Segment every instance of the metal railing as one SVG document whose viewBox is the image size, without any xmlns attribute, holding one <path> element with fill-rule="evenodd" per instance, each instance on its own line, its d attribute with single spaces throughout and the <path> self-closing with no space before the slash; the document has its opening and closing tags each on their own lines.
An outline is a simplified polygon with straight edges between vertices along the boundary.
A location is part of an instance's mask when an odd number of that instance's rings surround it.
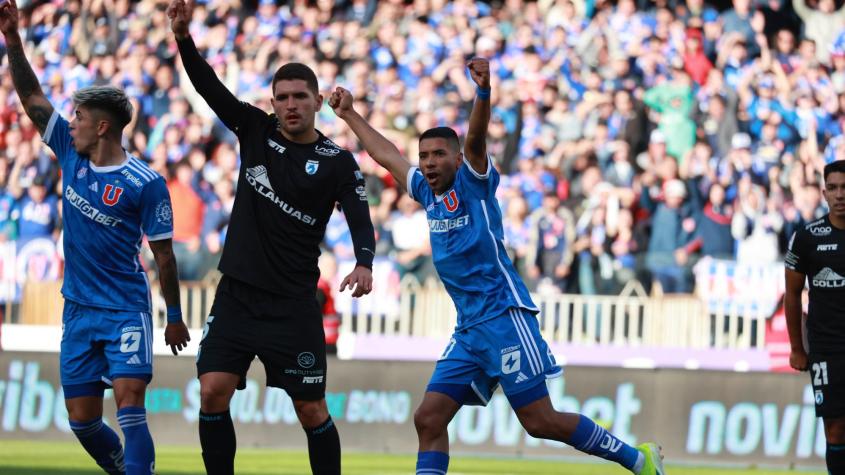
<svg viewBox="0 0 845 475">
<path fill-rule="evenodd" d="M 619 296 L 576 295 L 532 295 L 540 310 L 538 317 L 542 335 L 549 342 L 588 345 L 700 348 L 759 348 L 765 344 L 765 321 L 768 315 L 759 311 L 751 311 L 749 306 L 733 305 L 716 313 L 710 312 L 699 298 L 693 295 L 648 295 L 638 281 L 630 281 Z M 420 282 L 406 275 L 400 286 L 398 311 L 387 313 L 341 313 L 340 334 L 373 335 L 413 337 L 446 337 L 452 333 L 456 320 L 456 311 L 451 299 L 439 281 L 433 278 Z M 6 323 L 61 325 L 61 282 L 34 282 L 25 284 L 20 304 L 5 303 L 2 321 Z M 185 320 L 189 328 L 201 328 L 211 309 L 216 288 L 216 280 L 181 284 L 181 298 Z M 155 326 L 162 326 L 166 320 L 166 309 L 157 287 L 153 287 L 153 318 Z"/>
<path fill-rule="evenodd" d="M 3 314 L 1 319 L 3 323 L 18 323 L 38 325 L 61 325 L 62 310 L 64 301 L 60 292 L 62 281 L 50 281 L 46 282 L 27 282 L 23 286 L 19 303 L 7 302 L 2 305 Z M 217 282 L 216 278 L 198 282 L 180 282 L 180 295 L 184 319 L 189 328 L 202 328 L 209 313 L 213 302 Z M 152 310 L 153 322 L 155 326 L 164 326 L 166 321 L 166 305 L 157 284 L 152 285 Z"/>
<path fill-rule="evenodd" d="M 649 296 L 638 281 L 630 281 L 618 296 L 578 295 L 568 294 L 532 296 L 540 311 L 538 316 L 542 335 L 548 342 L 590 345 L 605 345 L 696 348 L 732 348 L 743 349 L 761 347 L 765 344 L 765 321 L 768 315 L 760 311 L 741 310 L 736 304 L 726 311 L 711 313 L 699 298 L 693 295 L 663 295 Z M 441 284 L 436 279 L 429 279 L 422 283 L 407 275 L 401 282 L 399 313 L 395 314 L 347 313 L 341 315 L 341 334 L 432 337 L 445 337 L 451 334 L 456 322 L 456 311 L 451 299 Z"/>
</svg>

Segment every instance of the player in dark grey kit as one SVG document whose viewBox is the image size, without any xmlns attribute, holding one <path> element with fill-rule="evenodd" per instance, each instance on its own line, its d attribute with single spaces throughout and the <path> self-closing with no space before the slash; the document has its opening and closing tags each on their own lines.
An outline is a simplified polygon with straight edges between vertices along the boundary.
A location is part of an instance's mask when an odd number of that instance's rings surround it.
<svg viewBox="0 0 845 475">
<path fill-rule="evenodd" d="M 815 398 L 817 416 L 823 418 L 827 445 L 826 460 L 829 473 L 833 475 L 845 475 L 845 161 L 835 161 L 824 167 L 824 196 L 830 209 L 829 214 L 795 232 L 791 238 L 785 260 L 786 291 L 784 301 L 791 347 L 790 364 L 796 370 L 804 371 L 809 369 Z M 802 324 L 802 292 L 805 286 L 805 281 L 809 281 L 809 305 L 806 327 Z"/>
<path fill-rule="evenodd" d="M 295 410 L 307 435 L 312 473 L 329 475 L 340 474 L 340 441 L 325 404 L 326 370 L 326 350 L 320 310 L 316 301 L 319 247 L 335 203 L 340 203 L 349 224 L 357 261 L 355 269 L 342 281 L 341 292 L 348 285 L 356 298 L 371 291 L 371 270 L 375 245 L 374 230 L 370 220 L 363 178 L 353 157 L 314 128 L 315 117 L 322 104 L 314 71 L 304 65 L 292 62 L 281 67 L 272 78 L 273 115 L 238 100 L 225 87 L 199 53 L 188 31 L 192 7 L 183 0 L 173 0 L 168 9 L 183 64 L 192 83 L 225 125 L 237 134 L 241 148 L 240 176 L 229 229 L 219 267 L 223 274 L 200 346 L 197 364 L 201 388 L 200 438 L 206 470 L 210 474 L 232 474 L 236 447 L 235 434 L 228 407 L 236 387 L 243 387 L 245 375 L 255 355 L 264 363 L 268 386 L 284 388 L 294 401 Z"/>
</svg>

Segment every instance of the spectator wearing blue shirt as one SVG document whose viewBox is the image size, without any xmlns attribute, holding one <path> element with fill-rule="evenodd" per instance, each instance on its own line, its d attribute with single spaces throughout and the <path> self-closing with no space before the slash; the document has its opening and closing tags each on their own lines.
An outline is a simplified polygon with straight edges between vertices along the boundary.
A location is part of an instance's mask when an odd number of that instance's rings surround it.
<svg viewBox="0 0 845 475">
<path fill-rule="evenodd" d="M 733 216 L 733 209 L 731 204 L 726 202 L 725 190 L 719 183 L 711 184 L 708 194 L 708 200 L 703 209 L 695 213 L 695 228 L 692 241 L 682 248 L 687 257 L 698 251 L 703 256 L 708 256 L 719 259 L 733 259 L 736 243 L 731 233 L 731 224 Z"/>
<path fill-rule="evenodd" d="M 19 248 L 24 246 L 29 242 L 35 239 L 42 238 L 54 240 L 57 236 L 59 225 L 58 200 L 57 196 L 48 194 L 46 185 L 47 179 L 43 174 L 35 177 L 26 194 L 20 201 L 13 215 L 17 218 L 18 236 L 18 244 Z"/>
<path fill-rule="evenodd" d="M 3 157 L 0 160 L 0 242 L 14 241 L 17 237 L 17 225 L 14 214 L 16 213 L 15 205 L 16 201 L 12 195 L 7 191 L 7 187 L 10 165 L 8 160 Z"/>
<path fill-rule="evenodd" d="M 562 292 L 567 291 L 574 262 L 575 223 L 572 214 L 566 207 L 562 206 L 559 198 L 554 192 L 550 191 L 543 196 L 542 207 L 533 212 L 528 222 L 532 223 L 527 257 L 528 275 L 534 280 L 546 280 Z"/>
<path fill-rule="evenodd" d="M 646 265 L 651 272 L 655 280 L 660 283 L 664 293 L 688 293 L 692 291 L 691 277 L 683 249 L 691 241 L 692 225 L 690 210 L 684 204 L 684 200 L 687 194 L 685 184 L 677 179 L 666 182 L 663 188 L 664 201 L 658 204 L 652 217 L 651 232 L 645 259 Z"/>
<path fill-rule="evenodd" d="M 759 48 L 754 40 L 755 36 L 755 32 L 751 25 L 753 13 L 751 6 L 751 0 L 732 0 L 733 7 L 720 15 L 724 34 L 737 33 L 741 34 L 749 48 L 749 57 L 756 57 L 759 53 Z"/>
</svg>

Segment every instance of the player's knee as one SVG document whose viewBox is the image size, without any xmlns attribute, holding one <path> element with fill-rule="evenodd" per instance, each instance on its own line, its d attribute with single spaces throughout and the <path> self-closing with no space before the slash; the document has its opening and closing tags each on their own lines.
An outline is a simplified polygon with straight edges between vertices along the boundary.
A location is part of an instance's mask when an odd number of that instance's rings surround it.
<svg viewBox="0 0 845 475">
<path fill-rule="evenodd" d="M 828 443 L 841 445 L 845 444 L 845 418 L 836 418 L 838 419 L 825 420 L 825 432 Z"/>
<path fill-rule="evenodd" d="M 146 388 L 147 384 L 145 380 L 130 378 L 121 378 L 114 381 L 114 397 L 117 408 L 120 409 L 127 407 L 141 407 L 144 405 Z"/>
<path fill-rule="evenodd" d="M 560 440 L 556 437 L 551 437 L 555 432 L 554 421 L 558 420 L 557 414 L 554 413 L 553 410 L 544 410 L 544 407 L 528 407 L 517 410 L 517 415 L 520 422 L 523 427 L 530 436 L 537 438 L 554 438 Z"/>
<path fill-rule="evenodd" d="M 445 430 L 447 423 L 443 420 L 443 416 L 439 412 L 422 407 L 419 407 L 414 414 L 414 422 L 418 435 L 431 434 L 438 434 Z"/>
<path fill-rule="evenodd" d="M 65 404 L 68 414 L 69 420 L 76 422 L 83 422 L 92 420 L 102 416 L 103 409 L 102 404 L 102 399 L 88 397 L 86 398 L 80 398 L 66 399 Z"/>
<path fill-rule="evenodd" d="M 201 406 L 202 412 L 211 413 L 223 412 L 228 408 L 229 402 L 234 392 L 234 388 L 230 388 L 225 385 L 211 383 L 207 384 L 201 384 L 200 394 Z"/>
<path fill-rule="evenodd" d="M 303 427 L 308 428 L 312 428 L 317 427 L 324 423 L 329 416 L 325 402 L 325 400 L 321 400 L 317 401 L 294 401 L 294 407 L 297 415 Z"/>
<path fill-rule="evenodd" d="M 548 421 L 547 421 L 540 417 L 531 417 L 522 419 L 520 419 L 523 427 L 529 435 L 535 438 L 547 438 L 549 433 L 548 426 Z"/>
</svg>

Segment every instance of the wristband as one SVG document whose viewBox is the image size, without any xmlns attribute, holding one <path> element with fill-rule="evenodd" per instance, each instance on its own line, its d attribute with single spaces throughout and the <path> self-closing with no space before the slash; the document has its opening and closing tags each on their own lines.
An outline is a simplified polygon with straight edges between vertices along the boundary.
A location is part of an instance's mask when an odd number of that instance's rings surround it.
<svg viewBox="0 0 845 475">
<path fill-rule="evenodd" d="M 356 267 L 362 267 L 370 270 L 371 272 L 372 270 L 372 264 L 370 263 L 366 263 L 358 261 L 357 263 L 356 261 Z"/>
<path fill-rule="evenodd" d="M 182 320 L 182 314 L 181 307 L 177 305 L 178 306 L 167 306 L 167 323 L 169 324 L 176 323 L 180 323 Z"/>
<path fill-rule="evenodd" d="M 491 95 L 491 89 L 489 88 L 484 88 L 478 87 L 477 90 L 476 94 L 479 99 L 490 99 Z"/>
</svg>

